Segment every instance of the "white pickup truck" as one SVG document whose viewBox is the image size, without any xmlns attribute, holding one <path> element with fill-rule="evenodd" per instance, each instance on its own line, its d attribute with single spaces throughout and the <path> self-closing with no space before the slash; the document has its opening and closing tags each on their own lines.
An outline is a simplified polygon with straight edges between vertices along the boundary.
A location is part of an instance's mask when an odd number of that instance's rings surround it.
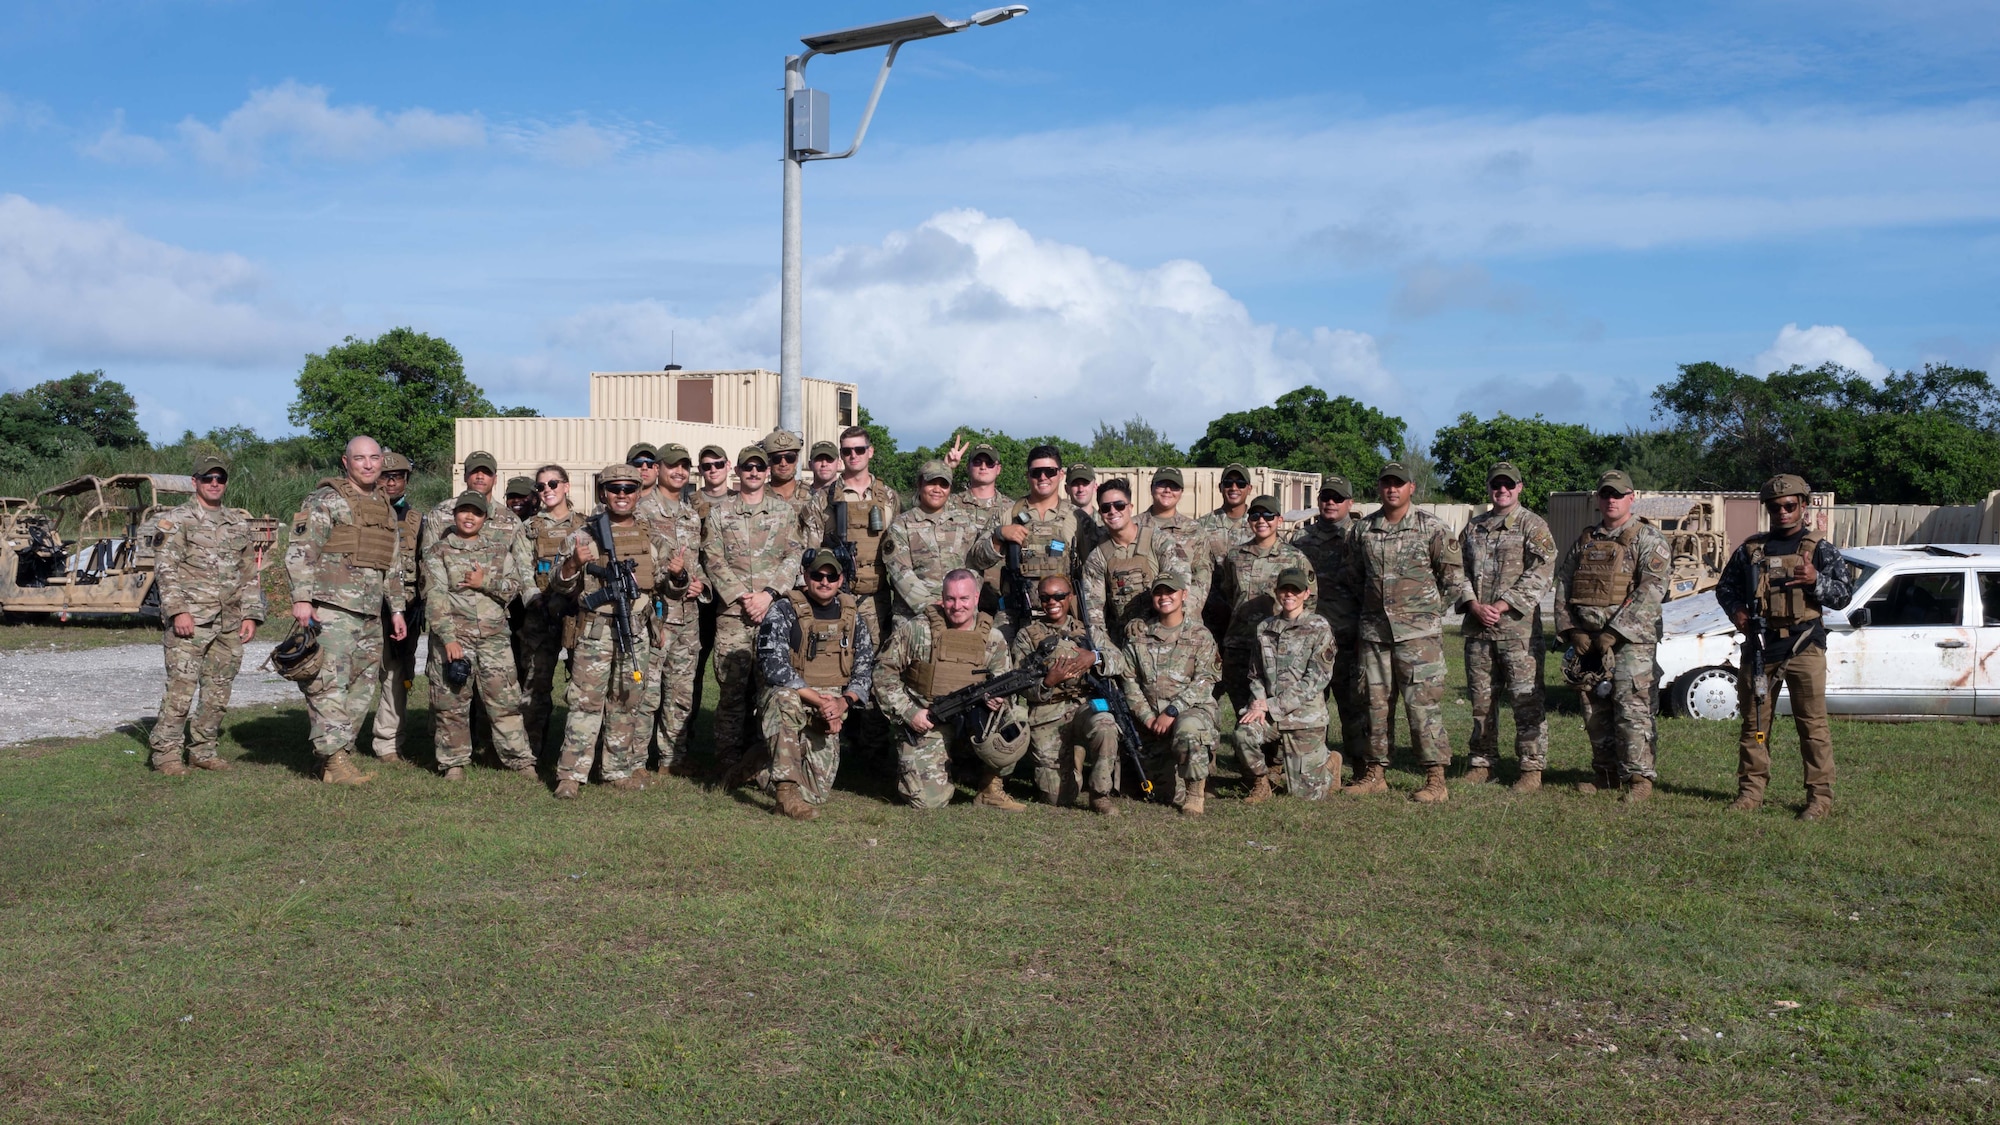
<svg viewBox="0 0 2000 1125">
<path fill-rule="evenodd" d="M 2000 545 L 1934 545 L 1850 548 L 1841 552 L 1856 575 L 1855 595 L 1846 611 L 1827 610 L 1827 705 L 1832 714 L 1891 716 L 2000 717 Z M 1742 639 L 1720 610 L 1712 592 L 1665 604 L 1662 640 L 1657 649 L 1662 707 L 1677 715 L 1726 721 L 1738 717 L 1736 674 Z M 1781 692 L 1778 711 L 1789 715 L 1789 696 Z"/>
</svg>

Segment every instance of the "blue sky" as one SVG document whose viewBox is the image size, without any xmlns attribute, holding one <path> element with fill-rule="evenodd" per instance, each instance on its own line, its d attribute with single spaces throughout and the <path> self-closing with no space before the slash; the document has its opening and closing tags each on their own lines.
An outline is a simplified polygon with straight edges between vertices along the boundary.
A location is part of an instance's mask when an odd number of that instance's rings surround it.
<svg viewBox="0 0 2000 1125">
<path fill-rule="evenodd" d="M 1400 413 L 1420 436 L 1463 411 L 1534 413 L 1615 428 L 1647 421 L 1649 391 L 1681 362 L 1708 359 L 1759 369 L 1833 358 L 1875 375 L 1936 360 L 1993 369 L 2000 356 L 2000 13 L 1990 1 L 1745 0 L 1736 4 L 1080 4 L 1043 0 L 1023 19 L 905 48 L 861 156 L 806 169 L 807 373 L 856 380 L 876 414 L 916 440 L 967 422 L 1086 436 L 1097 422 L 1142 414 L 1187 443 L 1209 418 L 1311 382 Z M 496 401 L 582 414 L 588 370 L 659 366 L 775 365 L 781 56 L 804 34 L 910 13 L 875 3 L 688 5 L 120 3 L 0 3 L 0 386 L 101 367 L 133 388 L 155 436 L 240 422 L 278 433 L 303 354 L 404 323 L 452 339 Z M 832 93 L 835 137 L 851 132 L 877 60 L 860 54 L 814 60 L 811 83 Z"/>
</svg>

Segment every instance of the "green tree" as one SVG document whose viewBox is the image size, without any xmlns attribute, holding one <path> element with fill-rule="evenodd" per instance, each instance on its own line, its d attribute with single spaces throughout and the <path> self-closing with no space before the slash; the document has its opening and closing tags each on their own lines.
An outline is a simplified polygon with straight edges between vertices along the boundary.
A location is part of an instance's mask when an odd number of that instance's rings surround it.
<svg viewBox="0 0 2000 1125">
<path fill-rule="evenodd" d="M 1347 476 L 1352 481 L 1372 481 L 1393 452 L 1405 447 L 1406 427 L 1402 419 L 1387 414 L 1347 396 L 1329 397 L 1322 389 L 1309 386 L 1281 395 L 1272 406 L 1226 414 L 1210 423 L 1204 436 L 1188 451 L 1194 465 L 1217 466 L 1238 462 L 1250 465 Z"/>
<path fill-rule="evenodd" d="M 1526 419 L 1502 413 L 1484 420 L 1463 412 L 1454 424 L 1438 429 L 1430 446 L 1447 494 L 1458 500 L 1477 503 L 1488 499 L 1486 474 L 1493 463 L 1504 460 L 1513 462 L 1526 477 L 1523 501 L 1534 509 L 1546 511 L 1550 491 L 1593 490 L 1597 476 L 1615 463 L 1622 444 L 1616 436 L 1596 433 L 1583 425 L 1550 422 L 1538 414 Z"/>
<path fill-rule="evenodd" d="M 137 424 L 135 402 L 125 387 L 97 370 L 48 381 L 22 391 L 0 394 L 0 471 L 22 472 L 41 462 L 62 458 L 73 452 L 99 448 L 127 450 L 147 447 L 147 437 Z"/>
<path fill-rule="evenodd" d="M 287 412 L 291 423 L 306 429 L 325 456 L 336 455 L 352 436 L 363 433 L 410 457 L 417 465 L 435 470 L 448 462 L 453 454 L 454 418 L 502 415 L 466 375 L 460 353 L 445 340 L 406 328 L 395 328 L 371 341 L 350 337 L 324 353 L 308 355 L 297 380 L 298 396 Z"/>
<path fill-rule="evenodd" d="M 1002 469 L 997 485 L 1004 494 L 1018 497 L 1026 494 L 1028 486 L 1025 470 L 1028 451 L 1045 443 L 1059 449 L 1064 466 L 1092 460 L 1087 450 L 1076 442 L 1053 435 L 1014 437 L 998 430 L 960 428 L 939 445 L 912 449 L 907 456 L 908 471 L 913 482 L 916 469 L 929 460 L 942 460 L 954 440 L 963 440 L 968 446 L 983 443 L 993 446 L 1001 461 Z M 967 465 L 962 461 L 956 473 L 956 483 L 962 485 L 967 481 Z"/>
<path fill-rule="evenodd" d="M 1120 426 L 1114 427 L 1100 421 L 1086 453 L 1087 460 L 1095 467 L 1141 467 L 1186 466 L 1188 457 L 1162 433 L 1139 416 L 1135 416 Z"/>
</svg>

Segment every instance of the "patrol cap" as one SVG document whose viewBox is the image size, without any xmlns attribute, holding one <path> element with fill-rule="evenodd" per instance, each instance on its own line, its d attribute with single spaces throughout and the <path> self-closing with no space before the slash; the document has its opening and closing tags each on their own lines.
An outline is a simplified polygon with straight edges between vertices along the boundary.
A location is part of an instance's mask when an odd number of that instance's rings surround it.
<svg viewBox="0 0 2000 1125">
<path fill-rule="evenodd" d="M 1318 492 L 1319 498 L 1324 498 L 1330 494 L 1337 500 L 1350 500 L 1353 496 L 1353 489 L 1346 477 L 1338 475 L 1331 475 L 1324 478 Z"/>
<path fill-rule="evenodd" d="M 408 473 L 413 471 L 413 466 L 408 457 L 400 453 L 392 451 L 385 451 L 382 472 L 401 472 Z"/>
<path fill-rule="evenodd" d="M 1173 467 L 1166 467 L 1158 470 L 1154 473 L 1150 483 L 1155 486 L 1164 484 L 1177 488 L 1184 488 L 1184 480 L 1180 469 Z"/>
<path fill-rule="evenodd" d="M 818 441 L 811 446 L 810 460 L 816 460 L 823 456 L 832 459 L 838 460 L 838 450 L 836 444 L 830 441 Z M 973 452 L 977 453 L 977 446 Z"/>
<path fill-rule="evenodd" d="M 497 476 L 497 461 L 491 453 L 484 451 L 474 451 L 465 458 L 462 464 L 463 473 L 468 476 L 475 471 L 482 470 Z"/>
<path fill-rule="evenodd" d="M 949 484 L 952 479 L 952 472 L 942 461 L 932 460 L 923 463 L 917 474 L 917 480 L 919 484 L 934 480 Z"/>
<path fill-rule="evenodd" d="M 712 456 L 727 461 L 730 457 L 723 448 L 713 443 L 702 447 L 699 452 L 700 459 L 706 459 Z"/>
<path fill-rule="evenodd" d="M 1603 473 L 1598 480 L 1597 490 L 1599 494 L 1609 489 L 1614 495 L 1625 495 L 1635 491 L 1630 477 L 1624 470 L 1612 469 Z"/>
<path fill-rule="evenodd" d="M 1187 587 L 1187 578 L 1176 571 L 1164 571 L 1154 578 L 1150 589 L 1155 590 L 1163 587 L 1176 591 L 1185 591 Z"/>
<path fill-rule="evenodd" d="M 1224 467 L 1219 479 L 1225 481 L 1232 475 L 1239 477 L 1247 487 L 1250 478 L 1247 468 L 1239 463 L 1230 463 Z"/>
<path fill-rule="evenodd" d="M 755 461 L 762 464 L 767 468 L 769 464 L 769 456 L 761 445 L 751 445 L 743 448 L 739 453 L 736 460 L 737 467 L 740 471 L 746 462 Z"/>
<path fill-rule="evenodd" d="M 628 464 L 636 463 L 639 458 L 646 457 L 656 462 L 660 459 L 658 449 L 650 443 L 640 442 L 633 445 L 628 451 L 625 459 Z"/>
<path fill-rule="evenodd" d="M 805 574 L 810 575 L 823 568 L 831 568 L 837 571 L 843 571 L 843 566 L 839 557 L 833 550 L 822 548 L 814 551 L 808 556 L 805 568 Z"/>
<path fill-rule="evenodd" d="M 795 434 L 781 428 L 773 431 L 763 439 L 760 445 L 767 455 L 779 452 L 800 450 L 803 441 Z"/>
<path fill-rule="evenodd" d="M 490 515 L 490 502 L 484 494 L 468 489 L 458 495 L 453 504 L 453 511 L 469 507 L 475 509 L 482 515 Z"/>
<path fill-rule="evenodd" d="M 659 461 L 664 466 L 670 466 L 686 460 L 691 466 L 693 462 L 686 447 L 677 443 L 668 443 L 659 447 Z"/>
<path fill-rule="evenodd" d="M 1065 483 L 1076 483 L 1080 481 L 1095 481 L 1095 471 L 1089 464 L 1080 462 L 1069 467 Z"/>
<path fill-rule="evenodd" d="M 1760 501 L 1767 502 L 1786 496 L 1810 497 L 1810 489 L 1806 481 L 1801 477 L 1794 474 L 1780 474 L 1765 482 L 1758 493 Z"/>
<path fill-rule="evenodd" d="M 1248 506 L 1248 511 L 1255 511 L 1262 510 L 1275 515 L 1282 515 L 1283 509 L 1276 498 L 1268 494 L 1261 494 L 1252 499 Z"/>
<path fill-rule="evenodd" d="M 219 470 L 228 475 L 229 467 L 221 456 L 214 454 L 205 454 L 194 458 L 191 475 L 197 478 L 209 472 Z"/>
<path fill-rule="evenodd" d="M 509 478 L 504 491 L 504 495 L 509 498 L 534 496 L 536 492 L 534 479 L 526 476 L 515 476 Z"/>
<path fill-rule="evenodd" d="M 1274 587 L 1276 589 L 1291 588 L 1296 590 L 1305 591 L 1311 588 L 1312 580 L 1311 574 L 1303 568 L 1293 566 L 1285 569 L 1277 577 Z"/>
<path fill-rule="evenodd" d="M 995 447 L 987 443 L 979 443 L 971 447 L 967 454 L 968 460 L 983 455 L 989 457 L 997 464 L 1002 460 Z"/>
<path fill-rule="evenodd" d="M 1404 464 L 1398 461 L 1391 461 L 1384 464 L 1378 473 L 1377 480 L 1392 480 L 1401 483 L 1408 483 L 1412 478 Z"/>
<path fill-rule="evenodd" d="M 1489 485 L 1496 480 L 1505 479 L 1511 484 L 1520 484 L 1524 479 L 1519 469 L 1509 461 L 1501 461 L 1496 463 L 1490 468 L 1487 479 Z"/>
<path fill-rule="evenodd" d="M 642 480 L 636 468 L 623 462 L 606 465 L 597 475 L 597 481 L 599 485 L 616 481 L 626 481 L 638 483 Z"/>
</svg>

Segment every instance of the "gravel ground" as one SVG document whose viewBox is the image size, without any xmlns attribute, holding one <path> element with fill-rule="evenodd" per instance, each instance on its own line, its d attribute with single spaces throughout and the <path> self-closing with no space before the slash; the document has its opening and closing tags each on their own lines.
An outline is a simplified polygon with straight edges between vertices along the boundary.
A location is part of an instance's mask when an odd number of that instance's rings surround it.
<svg viewBox="0 0 2000 1125">
<path fill-rule="evenodd" d="M 86 737 L 110 732 L 125 724 L 155 716 L 163 693 L 165 674 L 161 648 L 155 643 L 63 652 L 31 651 L 0 653 L 0 747 L 48 737 Z M 232 691 L 232 705 L 303 701 L 299 688 L 261 667 L 275 643 L 259 640 L 246 646 L 243 664 Z"/>
</svg>

